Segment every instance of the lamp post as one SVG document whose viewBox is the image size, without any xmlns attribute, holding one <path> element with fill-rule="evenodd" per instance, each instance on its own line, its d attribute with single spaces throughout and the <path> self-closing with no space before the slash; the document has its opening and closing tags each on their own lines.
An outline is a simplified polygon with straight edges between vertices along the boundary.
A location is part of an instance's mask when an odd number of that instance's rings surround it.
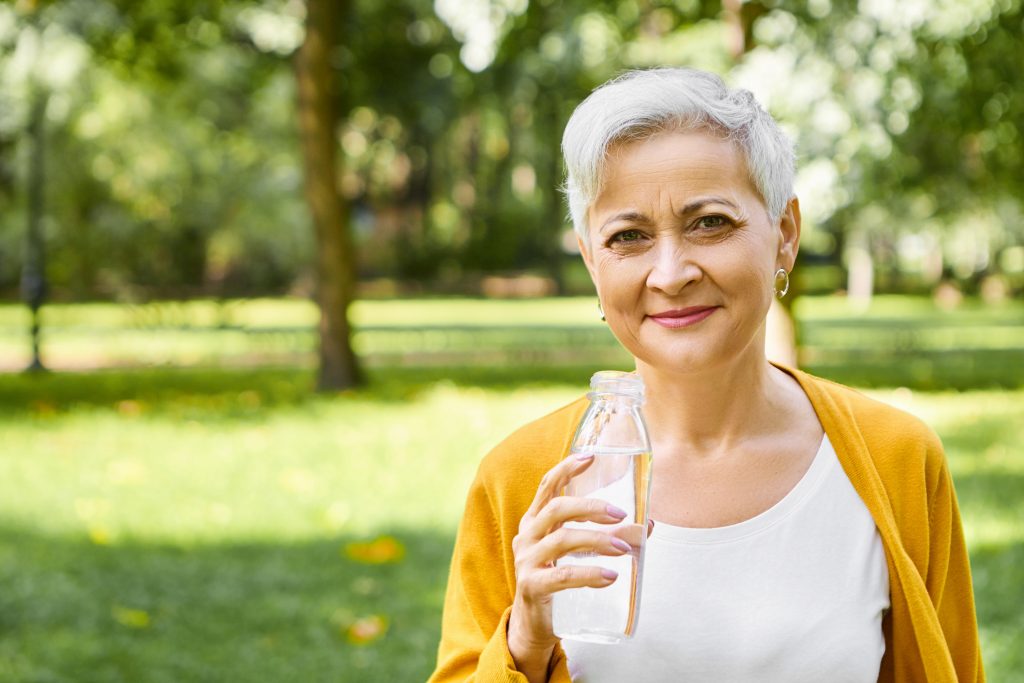
<svg viewBox="0 0 1024 683">
<path fill-rule="evenodd" d="M 40 310 L 46 298 L 47 286 L 45 271 L 45 254 L 42 221 L 44 210 L 43 184 L 44 180 L 44 127 L 47 96 L 37 90 L 33 98 L 28 129 L 30 145 L 29 155 L 27 229 L 21 285 L 22 297 L 31 310 L 31 329 L 32 359 L 25 371 L 36 372 L 45 370 L 40 354 Z"/>
</svg>

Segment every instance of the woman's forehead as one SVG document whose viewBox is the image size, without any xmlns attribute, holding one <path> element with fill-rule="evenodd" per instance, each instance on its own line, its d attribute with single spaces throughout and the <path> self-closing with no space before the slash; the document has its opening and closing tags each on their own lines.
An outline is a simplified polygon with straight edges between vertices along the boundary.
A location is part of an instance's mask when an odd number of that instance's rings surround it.
<svg viewBox="0 0 1024 683">
<path fill-rule="evenodd" d="M 601 191 L 595 199 L 593 209 L 609 202 L 616 203 L 667 191 L 682 193 L 714 191 L 734 194 L 755 191 L 749 177 L 743 155 L 733 142 L 720 136 L 695 131 L 662 133 L 644 139 L 621 143 L 611 150 L 605 164 Z"/>
<path fill-rule="evenodd" d="M 620 171 L 655 162 L 662 164 L 668 162 L 685 162 L 692 157 L 697 157 L 698 163 L 716 160 L 720 162 L 745 166 L 742 153 L 733 141 L 725 137 L 704 131 L 666 131 L 640 139 L 619 142 L 609 148 L 604 169 L 605 177 L 611 172 Z"/>
</svg>

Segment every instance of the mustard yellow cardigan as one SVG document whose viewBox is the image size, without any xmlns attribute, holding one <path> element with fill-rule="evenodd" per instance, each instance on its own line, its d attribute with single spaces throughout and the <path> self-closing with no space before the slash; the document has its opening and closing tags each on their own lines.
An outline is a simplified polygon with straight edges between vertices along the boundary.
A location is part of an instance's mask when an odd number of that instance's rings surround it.
<svg viewBox="0 0 1024 683">
<path fill-rule="evenodd" d="M 969 564 L 955 493 L 940 441 L 933 431 L 916 418 L 834 383 L 783 367 L 802 385 L 848 476 L 874 518 L 884 544 L 890 576 L 891 610 L 882 622 L 886 645 L 879 678 L 882 682 L 947 683 L 984 681 Z M 511 542 L 545 472 L 567 455 L 571 438 L 587 402 L 582 398 L 518 430 L 486 456 L 471 487 L 456 542 L 447 589 L 437 667 L 429 681 L 436 683 L 460 681 L 526 683 L 526 677 L 517 671 L 507 648 L 506 629 L 516 587 Z M 549 682 L 570 683 L 564 652 L 557 646 L 549 669 Z"/>
</svg>

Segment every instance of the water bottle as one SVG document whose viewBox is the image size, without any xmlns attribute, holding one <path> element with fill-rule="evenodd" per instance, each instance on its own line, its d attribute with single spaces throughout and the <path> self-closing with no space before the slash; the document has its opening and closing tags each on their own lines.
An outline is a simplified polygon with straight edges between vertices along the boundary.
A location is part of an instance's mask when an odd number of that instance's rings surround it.
<svg viewBox="0 0 1024 683">
<path fill-rule="evenodd" d="M 632 636 L 637 624 L 644 550 L 648 520 L 651 468 L 651 448 L 641 409 L 644 399 L 643 380 L 634 373 L 604 371 L 593 374 L 588 395 L 590 403 L 578 427 L 571 446 L 571 455 L 594 454 L 594 460 L 586 470 L 572 479 L 563 494 L 568 496 L 596 498 L 621 508 L 628 514 L 620 523 L 566 522 L 565 527 L 598 530 L 612 534 L 630 544 L 631 551 L 621 556 L 609 556 L 592 553 L 572 553 L 559 559 L 556 564 L 594 566 L 615 570 L 619 575 L 610 586 L 599 588 L 586 587 L 566 589 L 553 594 L 553 631 L 559 638 L 605 643 L 617 643 Z"/>
</svg>

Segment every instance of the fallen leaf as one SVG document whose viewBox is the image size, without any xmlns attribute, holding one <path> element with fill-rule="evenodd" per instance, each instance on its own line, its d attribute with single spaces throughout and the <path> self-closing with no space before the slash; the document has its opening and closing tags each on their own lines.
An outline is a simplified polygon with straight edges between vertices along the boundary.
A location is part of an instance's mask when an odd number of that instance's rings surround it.
<svg viewBox="0 0 1024 683">
<path fill-rule="evenodd" d="M 112 538 L 108 529 L 98 526 L 88 529 L 88 534 L 91 542 L 96 545 L 103 546 L 109 546 L 112 542 Z"/>
<path fill-rule="evenodd" d="M 39 400 L 31 401 L 30 408 L 37 416 L 48 417 L 55 415 L 57 411 L 55 405 L 47 401 Z"/>
<path fill-rule="evenodd" d="M 345 636 L 348 641 L 355 645 L 366 645 L 382 637 L 386 634 L 389 625 L 387 618 L 381 615 L 371 615 L 356 620 L 345 629 Z"/>
<path fill-rule="evenodd" d="M 118 413 L 127 417 L 135 417 L 141 414 L 142 410 L 141 402 L 129 399 L 118 402 L 117 407 Z"/>
<path fill-rule="evenodd" d="M 116 605 L 112 609 L 112 617 L 120 624 L 128 628 L 137 629 L 144 629 L 149 628 L 151 621 L 149 613 L 143 610 L 129 608 Z"/>
<path fill-rule="evenodd" d="M 250 390 L 246 390 L 238 393 L 238 400 L 243 406 L 251 408 L 256 408 L 260 407 L 262 400 L 260 394 L 255 391 Z"/>
<path fill-rule="evenodd" d="M 401 541 L 392 536 L 385 535 L 368 542 L 350 542 L 345 547 L 345 554 L 349 559 L 366 564 L 384 564 L 400 562 L 404 558 L 405 548 Z"/>
</svg>

